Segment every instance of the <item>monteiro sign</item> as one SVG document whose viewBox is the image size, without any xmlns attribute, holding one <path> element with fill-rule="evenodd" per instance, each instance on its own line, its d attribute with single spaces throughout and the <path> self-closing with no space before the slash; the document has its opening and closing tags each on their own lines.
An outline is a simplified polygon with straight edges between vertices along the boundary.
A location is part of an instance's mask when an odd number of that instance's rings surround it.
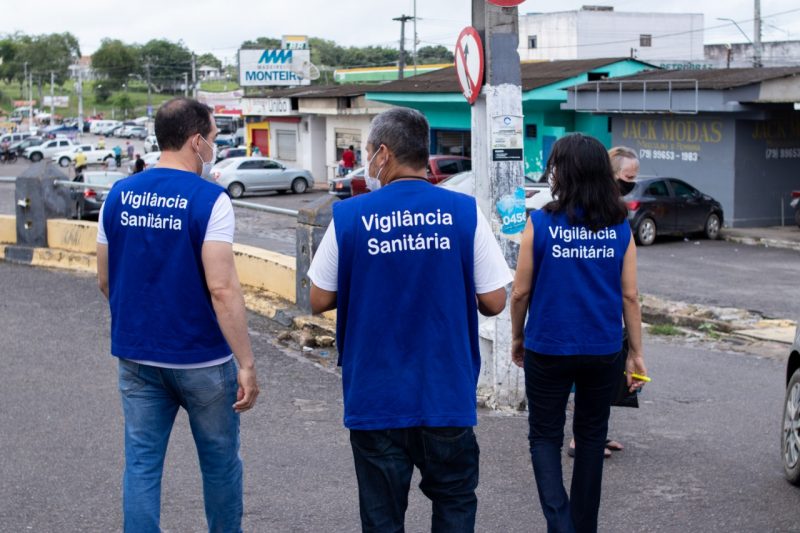
<svg viewBox="0 0 800 533">
<path fill-rule="evenodd" d="M 271 49 L 255 50 L 244 50 L 239 50 L 239 81 L 241 86 L 287 86 L 310 85 L 311 80 L 303 74 L 310 62 L 310 50 L 302 50 Z"/>
</svg>

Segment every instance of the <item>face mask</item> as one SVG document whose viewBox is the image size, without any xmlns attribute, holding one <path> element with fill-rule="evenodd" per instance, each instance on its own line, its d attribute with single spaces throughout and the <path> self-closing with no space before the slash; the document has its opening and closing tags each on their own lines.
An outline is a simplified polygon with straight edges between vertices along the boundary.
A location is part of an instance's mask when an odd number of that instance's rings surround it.
<svg viewBox="0 0 800 533">
<path fill-rule="evenodd" d="M 618 185 L 622 196 L 626 196 L 633 190 L 635 186 L 635 182 L 623 180 L 617 180 Z"/>
<path fill-rule="evenodd" d="M 379 179 L 381 171 L 383 170 L 383 167 L 380 168 L 376 177 L 372 177 L 370 174 L 370 168 L 373 161 L 377 155 L 380 150 L 380 146 L 379 148 L 368 161 L 366 167 L 365 165 L 364 174 L 366 183 L 366 187 L 371 191 L 377 190 L 381 187 L 381 183 Z"/>
<path fill-rule="evenodd" d="M 207 142 L 202 136 L 201 138 L 212 150 L 212 155 L 211 160 L 207 162 L 203 160 L 202 156 L 197 151 L 196 153 L 202 164 L 201 176 L 204 178 L 208 178 L 211 170 L 216 160 L 217 156 L 217 148 L 216 144 L 212 145 Z"/>
</svg>

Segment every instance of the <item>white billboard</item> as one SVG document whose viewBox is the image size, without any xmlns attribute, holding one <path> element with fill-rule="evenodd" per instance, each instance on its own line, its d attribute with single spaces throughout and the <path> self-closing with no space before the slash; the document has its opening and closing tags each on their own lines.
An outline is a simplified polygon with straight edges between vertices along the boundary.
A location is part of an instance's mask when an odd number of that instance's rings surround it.
<svg viewBox="0 0 800 533">
<path fill-rule="evenodd" d="M 310 68 L 310 50 L 295 50 L 271 49 L 269 50 L 239 50 L 239 82 L 241 86 L 287 86 L 310 85 L 311 81 L 309 74 Z"/>
</svg>

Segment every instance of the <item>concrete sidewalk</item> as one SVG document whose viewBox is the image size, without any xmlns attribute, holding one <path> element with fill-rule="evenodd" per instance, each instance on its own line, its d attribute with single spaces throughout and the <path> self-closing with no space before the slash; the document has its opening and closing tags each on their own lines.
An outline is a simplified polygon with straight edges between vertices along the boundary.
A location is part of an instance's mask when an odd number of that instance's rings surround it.
<svg viewBox="0 0 800 533">
<path fill-rule="evenodd" d="M 800 251 L 800 228 L 795 225 L 789 225 L 785 226 L 781 226 L 761 228 L 724 228 L 721 234 L 723 239 L 733 242 L 750 245 L 755 245 Z"/>
</svg>

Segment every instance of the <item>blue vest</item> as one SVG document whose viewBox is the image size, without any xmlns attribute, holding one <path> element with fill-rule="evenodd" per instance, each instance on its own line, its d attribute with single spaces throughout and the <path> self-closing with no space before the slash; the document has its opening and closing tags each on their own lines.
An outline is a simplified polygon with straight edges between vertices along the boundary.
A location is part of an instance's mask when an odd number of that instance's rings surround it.
<svg viewBox="0 0 800 533">
<path fill-rule="evenodd" d="M 207 226 L 213 206 L 224 189 L 191 173 L 177 170 L 156 168 L 132 176 L 116 183 L 106 198 L 102 222 L 108 239 L 109 282 L 111 318 L 111 353 L 120 358 L 175 364 L 197 364 L 221 358 L 231 353 L 218 325 L 206 283 L 201 252 Z"/>
<path fill-rule="evenodd" d="M 631 231 L 627 221 L 593 232 L 584 226 L 571 226 L 563 213 L 550 213 L 540 210 L 531 215 L 534 231 L 534 271 L 529 312 L 525 330 L 525 347 L 534 352 L 551 355 L 606 355 L 620 352 L 622 345 L 622 299 L 621 278 L 624 255 L 630 243 Z"/>
<path fill-rule="evenodd" d="M 480 365 L 477 323 L 477 307 L 474 280 L 474 238 L 477 221 L 475 198 L 436 187 L 425 181 L 410 180 L 393 183 L 372 193 L 336 203 L 333 213 L 339 252 L 337 302 L 337 344 L 342 368 L 345 426 L 352 429 L 382 429 L 421 426 L 471 426 L 476 424 L 476 388 Z"/>
</svg>

